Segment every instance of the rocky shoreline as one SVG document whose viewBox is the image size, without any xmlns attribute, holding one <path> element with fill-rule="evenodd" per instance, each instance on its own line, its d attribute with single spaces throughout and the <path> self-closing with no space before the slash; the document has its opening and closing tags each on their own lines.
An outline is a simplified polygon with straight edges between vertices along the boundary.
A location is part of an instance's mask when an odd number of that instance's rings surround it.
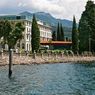
<svg viewBox="0 0 95 95">
<path fill-rule="evenodd" d="M 31 56 L 27 56 L 23 55 L 25 56 L 18 55 L 14 55 L 12 59 L 13 66 L 14 65 L 23 65 L 38 64 L 50 64 L 54 63 L 52 64 L 57 63 L 88 63 L 92 62 L 90 63 L 95 62 L 95 56 L 64 56 L 66 55 L 60 56 L 55 56 L 53 55 L 49 56 L 43 55 L 45 56 L 36 56 L 35 59 Z M 7 55 L 2 55 L 4 56 L 0 56 L 0 66 L 4 66 L 9 64 L 9 56 Z"/>
</svg>

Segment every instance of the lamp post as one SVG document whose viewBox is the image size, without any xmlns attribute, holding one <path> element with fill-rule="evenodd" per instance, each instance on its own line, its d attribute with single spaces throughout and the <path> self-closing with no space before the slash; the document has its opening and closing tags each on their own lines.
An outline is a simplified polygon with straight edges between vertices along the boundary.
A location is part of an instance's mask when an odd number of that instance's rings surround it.
<svg viewBox="0 0 95 95">
<path fill-rule="evenodd" d="M 11 69 L 12 65 L 12 49 L 9 49 L 9 72 L 8 77 L 11 78 L 12 74 L 12 67 Z"/>
</svg>

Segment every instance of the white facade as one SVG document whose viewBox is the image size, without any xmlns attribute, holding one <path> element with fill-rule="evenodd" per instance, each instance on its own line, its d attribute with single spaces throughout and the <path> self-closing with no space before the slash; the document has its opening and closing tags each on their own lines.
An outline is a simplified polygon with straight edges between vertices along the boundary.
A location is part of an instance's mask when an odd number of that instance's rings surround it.
<svg viewBox="0 0 95 95">
<path fill-rule="evenodd" d="M 16 47 L 15 45 L 15 49 L 22 49 L 26 51 L 31 51 L 31 32 L 32 20 L 32 16 L 29 15 L 29 12 L 28 14 L 20 15 L 22 14 L 18 15 L 10 15 L 0 16 L 0 19 L 4 19 L 5 21 L 5 19 L 15 22 L 19 22 L 19 21 L 24 23 L 24 28 L 25 26 L 24 34 L 23 32 L 24 37 L 21 41 L 17 42 Z M 40 21 L 37 21 L 40 32 L 40 40 L 41 42 L 46 41 L 50 41 L 52 38 L 52 28 L 48 25 Z"/>
<path fill-rule="evenodd" d="M 29 21 L 25 21 L 25 32 L 24 36 L 25 44 L 25 51 L 30 51 L 31 49 L 31 22 Z"/>
<path fill-rule="evenodd" d="M 45 41 L 49 41 L 52 40 L 52 30 L 50 26 L 49 25 L 45 25 L 43 22 L 39 21 L 38 22 L 37 21 L 40 32 L 40 40 L 41 42 Z"/>
<path fill-rule="evenodd" d="M 24 22 L 25 28 L 24 35 L 24 39 L 22 39 L 21 43 L 20 46 L 21 44 L 20 48 L 25 49 L 25 51 L 31 51 L 31 29 L 32 23 L 29 21 L 25 20 Z M 44 25 L 42 22 L 38 21 L 38 23 L 37 21 L 40 32 L 40 40 L 41 42 L 46 41 L 48 41 L 52 39 L 52 30 L 50 26 L 48 25 Z M 24 45 L 26 46 L 23 46 Z"/>
</svg>

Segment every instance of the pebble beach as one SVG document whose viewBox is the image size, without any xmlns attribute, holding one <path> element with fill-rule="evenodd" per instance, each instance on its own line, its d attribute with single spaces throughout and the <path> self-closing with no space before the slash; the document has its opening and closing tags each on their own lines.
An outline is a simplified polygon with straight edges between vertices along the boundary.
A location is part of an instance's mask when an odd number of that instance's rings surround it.
<svg viewBox="0 0 95 95">
<path fill-rule="evenodd" d="M 47 64 L 62 63 L 86 63 L 95 62 L 95 56 L 69 56 L 61 55 L 63 56 L 57 55 L 59 56 L 55 55 L 57 56 L 52 55 L 48 56 L 46 55 L 40 56 L 36 56 L 34 59 L 32 56 L 24 55 L 13 55 L 12 58 L 12 64 L 15 65 L 23 65 L 38 64 Z M 4 56 L 0 56 L 0 66 L 8 65 L 9 63 L 9 55 L 2 55 Z"/>
</svg>

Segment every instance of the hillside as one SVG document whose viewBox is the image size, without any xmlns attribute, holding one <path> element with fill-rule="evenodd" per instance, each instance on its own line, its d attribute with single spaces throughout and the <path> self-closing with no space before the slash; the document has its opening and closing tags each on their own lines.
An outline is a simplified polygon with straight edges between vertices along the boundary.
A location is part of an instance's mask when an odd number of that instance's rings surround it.
<svg viewBox="0 0 95 95">
<path fill-rule="evenodd" d="M 52 26 L 57 26 L 57 23 L 60 22 L 62 23 L 64 27 L 68 27 L 71 28 L 72 26 L 72 21 L 65 19 L 58 19 L 54 18 L 51 14 L 43 12 L 36 12 L 35 14 L 37 19 L 38 19 L 46 23 L 47 23 Z M 28 11 L 20 13 L 20 15 L 24 15 L 33 16 L 33 13 L 27 12 Z"/>
</svg>

